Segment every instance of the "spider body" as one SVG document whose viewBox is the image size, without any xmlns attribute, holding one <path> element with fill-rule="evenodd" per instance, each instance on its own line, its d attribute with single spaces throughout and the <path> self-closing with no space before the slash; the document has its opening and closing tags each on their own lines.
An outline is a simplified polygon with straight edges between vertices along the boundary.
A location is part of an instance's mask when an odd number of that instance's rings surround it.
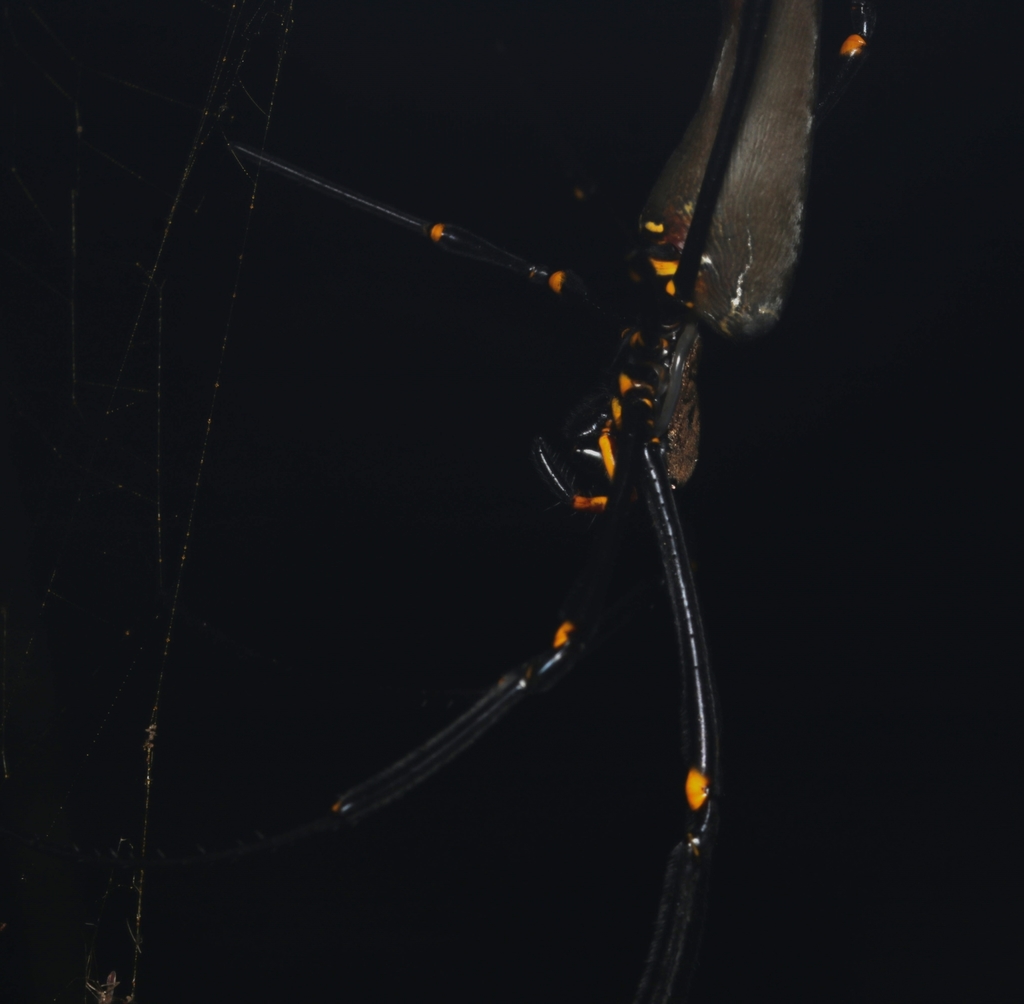
<svg viewBox="0 0 1024 1004">
<path fill-rule="evenodd" d="M 796 264 L 802 238 L 812 137 L 818 94 L 819 3 L 815 0 L 774 3 L 766 19 L 763 49 L 707 239 L 702 248 L 701 267 L 694 293 L 697 316 L 712 329 L 733 338 L 749 338 L 768 332 L 778 321 Z M 681 250 L 685 246 L 708 154 L 719 129 L 736 58 L 738 21 L 734 16 L 725 22 L 712 75 L 698 111 L 651 192 L 640 218 L 640 230 L 657 246 Z"/>
</svg>

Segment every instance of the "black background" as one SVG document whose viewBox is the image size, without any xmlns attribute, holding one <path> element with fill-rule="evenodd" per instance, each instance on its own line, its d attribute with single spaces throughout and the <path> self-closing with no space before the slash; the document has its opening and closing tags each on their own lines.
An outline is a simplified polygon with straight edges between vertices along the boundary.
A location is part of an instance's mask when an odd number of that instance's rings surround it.
<svg viewBox="0 0 1024 1004">
<path fill-rule="evenodd" d="M 140 839 L 145 729 L 163 670 L 148 844 L 175 853 L 284 830 L 324 812 L 337 793 L 400 755 L 458 713 L 499 674 L 548 643 L 561 599 L 587 554 L 591 520 L 556 508 L 527 462 L 531 436 L 551 429 L 601 376 L 617 335 L 612 325 L 266 175 L 254 190 L 224 141 L 264 142 L 268 150 L 419 215 L 459 222 L 516 251 L 577 270 L 628 312 L 621 268 L 638 210 L 700 96 L 717 30 L 713 3 L 298 3 L 286 38 L 280 2 L 231 9 L 182 3 L 45 3 L 6 10 L 3 68 L 3 381 L 13 469 L 5 574 L 12 651 L 31 633 L 34 671 L 53 686 L 48 712 L 11 684 L 6 701 L 8 792 L 33 765 L 50 772 L 32 785 L 59 835 L 89 847 Z M 882 3 L 874 56 L 816 139 L 804 256 L 784 320 L 770 337 L 748 347 L 706 342 L 701 377 L 704 438 L 696 476 L 680 495 L 723 707 L 725 795 L 696 1000 L 997 1000 L 1004 952 L 1016 675 L 1009 637 L 1019 617 L 1019 537 L 1013 512 L 1019 346 L 1010 136 L 1001 23 L 982 24 L 952 3 Z M 323 838 L 237 864 L 146 875 L 136 1000 L 627 1001 L 642 968 L 665 857 L 680 827 L 677 682 L 649 534 L 636 512 L 616 594 L 642 587 L 620 631 L 555 691 L 529 704 L 439 777 L 344 838 Z M 135 902 L 127 880 L 69 866 L 47 886 L 20 852 L 3 881 L 2 985 L 10 1000 L 33 1000 L 31 958 L 73 1001 L 114 968 L 129 992 Z M 843 10 L 829 6 L 826 52 L 847 34 Z M 592 200 L 574 202 L 570 187 L 585 176 L 597 185 Z M 72 305 L 78 387 L 71 403 Z M 55 927 L 33 928 L 33 901 Z M 157 562 L 157 484 L 163 561 Z"/>
</svg>

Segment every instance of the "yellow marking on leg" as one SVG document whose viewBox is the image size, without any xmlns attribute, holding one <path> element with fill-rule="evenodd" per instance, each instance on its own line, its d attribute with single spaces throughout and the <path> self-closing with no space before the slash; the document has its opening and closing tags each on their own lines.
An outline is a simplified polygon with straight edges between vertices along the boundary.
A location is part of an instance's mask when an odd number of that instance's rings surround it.
<svg viewBox="0 0 1024 1004">
<path fill-rule="evenodd" d="M 572 506 L 574 510 L 581 511 L 602 512 L 606 510 L 608 501 L 608 497 L 604 496 L 586 497 L 588 496 L 574 496 Z"/>
<path fill-rule="evenodd" d="M 659 276 L 674 275 L 678 270 L 679 264 L 679 260 L 662 260 L 649 256 L 649 260 L 655 272 Z"/>
<path fill-rule="evenodd" d="M 634 380 L 625 373 L 620 373 L 619 378 L 619 387 L 620 395 L 624 397 L 630 390 L 641 390 L 653 395 L 654 389 L 648 384 Z M 652 402 L 646 398 L 641 399 L 650 406 L 653 406 Z"/>
<path fill-rule="evenodd" d="M 654 233 L 660 233 L 664 232 L 665 227 L 663 223 L 658 223 L 651 221 L 646 221 L 644 224 L 644 228 L 648 231 Z"/>
<path fill-rule="evenodd" d="M 552 273 L 548 280 L 549 287 L 556 293 L 561 293 L 563 289 L 566 279 L 566 273 L 563 271 L 557 271 Z"/>
<path fill-rule="evenodd" d="M 567 620 L 560 625 L 555 634 L 553 644 L 553 648 L 561 648 L 566 644 L 571 634 L 577 629 L 573 622 Z"/>
<path fill-rule="evenodd" d="M 616 428 L 621 428 L 622 410 L 621 403 L 617 397 L 612 397 L 610 403 L 611 412 L 614 424 Z"/>
<path fill-rule="evenodd" d="M 432 241 L 439 242 L 443 237 L 445 229 L 445 224 L 441 223 L 438 223 L 430 228 L 429 235 Z"/>
<path fill-rule="evenodd" d="M 606 471 L 609 480 L 613 480 L 615 469 L 615 461 L 614 452 L 610 436 L 606 427 L 600 435 L 598 442 L 600 450 Z"/>
<path fill-rule="evenodd" d="M 852 58 L 862 54 L 868 44 L 862 35 L 856 34 L 851 34 L 843 43 L 840 50 L 840 57 Z"/>
<path fill-rule="evenodd" d="M 692 810 L 699 810 L 708 798 L 710 787 L 710 779 L 696 768 L 691 768 L 686 779 L 685 788 L 687 800 Z"/>
</svg>

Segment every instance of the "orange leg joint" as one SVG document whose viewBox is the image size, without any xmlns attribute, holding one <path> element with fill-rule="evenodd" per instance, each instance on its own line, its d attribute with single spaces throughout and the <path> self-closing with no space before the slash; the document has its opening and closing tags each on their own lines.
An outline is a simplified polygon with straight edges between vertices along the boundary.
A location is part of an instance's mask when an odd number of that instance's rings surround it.
<svg viewBox="0 0 1024 1004">
<path fill-rule="evenodd" d="M 564 621 L 556 631 L 553 642 L 553 648 L 560 648 L 565 645 L 576 628 L 574 623 L 570 621 Z"/>
<path fill-rule="evenodd" d="M 860 55 L 866 47 L 867 43 L 863 36 L 856 34 L 851 34 L 843 43 L 840 50 L 840 56 L 846 58 L 854 57 Z"/>
<path fill-rule="evenodd" d="M 602 512 L 606 510 L 608 502 L 608 496 L 602 496 L 591 497 L 583 496 L 574 496 L 572 503 L 573 509 L 577 511 L 598 512 Z"/>
<path fill-rule="evenodd" d="M 610 436 L 607 428 L 599 435 L 599 446 L 606 471 L 609 480 L 613 480 L 615 471 L 615 461 L 614 452 Z"/>
<path fill-rule="evenodd" d="M 685 787 L 687 800 L 692 810 L 697 811 L 706 802 L 710 789 L 710 779 L 696 768 L 691 768 L 686 778 Z"/>
</svg>

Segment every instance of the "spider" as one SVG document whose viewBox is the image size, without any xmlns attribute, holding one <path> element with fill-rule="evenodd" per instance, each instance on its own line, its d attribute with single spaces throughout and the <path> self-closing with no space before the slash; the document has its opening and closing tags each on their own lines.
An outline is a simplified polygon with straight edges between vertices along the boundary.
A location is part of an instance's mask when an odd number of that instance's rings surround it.
<svg viewBox="0 0 1024 1004">
<path fill-rule="evenodd" d="M 698 325 L 710 323 L 737 337 L 757 333 L 777 316 L 792 269 L 798 237 L 785 237 L 794 253 L 767 266 L 769 291 L 750 294 L 763 322 L 746 317 L 743 287 L 751 287 L 759 269 L 751 238 L 747 257 L 732 265 L 728 280 L 713 276 L 716 257 L 707 242 L 716 225 L 713 215 L 717 186 L 728 185 L 727 168 L 741 138 L 740 122 L 744 113 L 758 120 L 769 112 L 752 112 L 751 95 L 766 91 L 753 79 L 762 32 L 755 20 L 764 5 L 752 4 L 742 20 L 729 22 L 739 39 L 739 66 L 748 68 L 727 93 L 719 88 L 724 126 L 706 109 L 696 121 L 705 125 L 710 170 L 694 167 L 693 140 L 683 158 L 670 163 L 641 220 L 646 244 L 633 261 L 654 291 L 639 324 L 623 327 L 612 392 L 575 412 L 560 448 L 541 440 L 534 451 L 537 465 L 556 494 L 578 510 L 600 512 L 594 554 L 571 592 L 549 648 L 502 677 L 494 689 L 453 724 L 398 764 L 341 795 L 329 817 L 287 834 L 252 845 L 265 849 L 360 818 L 399 797 L 465 748 L 524 697 L 553 683 L 596 642 L 601 628 L 612 564 L 633 501 L 642 501 L 650 512 L 662 557 L 686 680 L 689 765 L 684 792 L 689 815 L 684 835 L 669 859 L 658 926 L 639 999 L 666 999 L 680 990 L 676 980 L 697 948 L 696 918 L 715 835 L 718 773 L 716 711 L 693 584 L 669 484 L 685 484 L 694 465 L 698 429 L 693 386 L 698 350 Z M 560 294 L 595 302 L 595 297 L 567 270 L 546 271 L 483 242 L 469 232 L 437 224 L 426 228 L 434 243 L 543 281 Z M 809 122 L 814 99 L 816 38 L 802 48 L 804 97 L 798 111 Z M 806 168 L 806 139 L 786 180 L 801 204 Z M 286 163 L 236 143 L 238 153 L 281 173 L 291 170 Z M 205 861 L 244 856 L 245 849 L 197 856 Z M 365 207 L 381 216 L 393 215 L 383 204 L 367 200 Z M 420 230 L 424 221 L 401 214 L 399 221 Z M 298 180 L 320 184 L 313 176 L 303 172 Z M 862 10 L 861 38 L 870 33 Z M 350 203 L 357 197 L 335 188 Z M 651 329 L 663 332 L 652 345 Z M 769 97 L 769 111 L 777 107 L 777 98 Z M 772 28 L 767 38 L 779 38 L 779 29 Z"/>
</svg>

